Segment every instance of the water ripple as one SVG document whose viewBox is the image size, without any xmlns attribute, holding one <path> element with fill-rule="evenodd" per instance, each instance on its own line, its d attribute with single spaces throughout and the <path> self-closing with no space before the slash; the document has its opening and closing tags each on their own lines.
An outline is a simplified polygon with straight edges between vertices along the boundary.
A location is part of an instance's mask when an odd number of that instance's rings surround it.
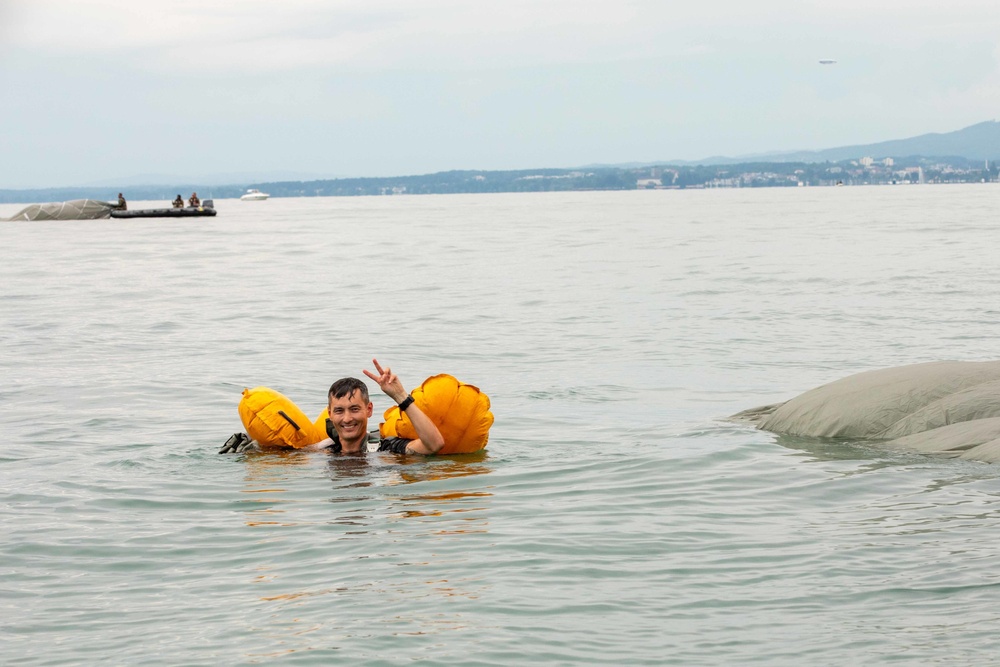
<svg viewBox="0 0 1000 667">
<path fill-rule="evenodd" d="M 995 533 L 1000 526 L 996 466 L 874 450 L 863 443 L 778 437 L 721 420 L 740 410 L 777 401 L 854 371 L 944 358 L 989 359 L 995 356 L 994 312 L 989 305 L 1000 270 L 982 250 L 997 239 L 992 189 L 956 187 L 699 191 L 276 200 L 264 206 L 218 200 L 220 215 L 208 224 L 37 223 L 5 225 L 0 272 L 3 422 L 0 617 L 6 653 L 27 666 L 115 661 L 124 664 L 391 664 L 417 660 L 440 665 L 575 664 L 991 664 L 999 648 Z M 428 460 L 382 455 L 335 457 L 320 453 L 216 455 L 220 442 L 241 426 L 234 407 L 244 386 L 273 385 L 317 415 L 332 377 L 360 374 L 374 356 L 390 360 L 408 385 L 448 371 L 487 390 L 497 418 L 486 454 Z M 376 415 L 390 402 L 375 394 Z"/>
</svg>

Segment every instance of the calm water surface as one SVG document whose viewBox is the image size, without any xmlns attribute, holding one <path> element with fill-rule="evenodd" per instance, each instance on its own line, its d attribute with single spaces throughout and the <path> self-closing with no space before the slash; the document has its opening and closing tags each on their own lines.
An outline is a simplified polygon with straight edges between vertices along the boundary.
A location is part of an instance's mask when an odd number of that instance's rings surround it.
<svg viewBox="0 0 1000 667">
<path fill-rule="evenodd" d="M 698 665 L 991 664 L 1000 648 L 1000 466 L 880 452 L 862 444 L 779 438 L 722 421 L 737 410 L 776 401 L 856 371 L 940 359 L 997 359 L 1000 188 L 983 185 L 269 200 L 265 202 L 218 201 L 216 219 L 0 223 L 0 429 L 0 657 L 4 664 L 451 664 L 657 664 Z M 414 387 L 431 374 L 449 372 L 489 393 L 497 419 L 486 454 L 429 460 L 374 454 L 355 459 L 316 453 L 219 456 L 216 449 L 241 426 L 235 409 L 243 386 L 271 385 L 316 415 L 334 378 L 359 374 L 375 355 Z M 376 395 L 378 414 L 391 403 Z"/>
</svg>

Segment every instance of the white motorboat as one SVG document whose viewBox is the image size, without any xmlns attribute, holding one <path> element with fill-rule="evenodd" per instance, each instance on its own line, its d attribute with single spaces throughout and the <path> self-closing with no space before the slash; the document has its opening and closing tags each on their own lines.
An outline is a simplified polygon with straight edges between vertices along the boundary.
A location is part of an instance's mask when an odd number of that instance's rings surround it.
<svg viewBox="0 0 1000 667">
<path fill-rule="evenodd" d="M 250 201 L 265 200 L 269 198 L 269 194 L 261 192 L 256 189 L 248 189 L 246 193 L 241 196 L 241 200 Z"/>
</svg>

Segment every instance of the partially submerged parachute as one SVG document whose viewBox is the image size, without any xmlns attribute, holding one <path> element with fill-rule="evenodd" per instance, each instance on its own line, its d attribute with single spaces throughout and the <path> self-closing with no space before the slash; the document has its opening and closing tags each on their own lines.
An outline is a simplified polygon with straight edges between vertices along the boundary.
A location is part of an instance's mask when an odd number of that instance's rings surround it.
<svg viewBox="0 0 1000 667">
<path fill-rule="evenodd" d="M 446 443 L 439 455 L 472 453 L 485 449 L 489 431 L 494 421 L 489 398 L 475 386 L 463 383 L 449 375 L 436 375 L 428 379 L 412 392 L 415 402 L 437 425 Z M 319 442 L 327 438 L 326 427 L 327 411 L 325 407 L 316 420 L 311 420 L 289 399 L 280 393 L 266 387 L 257 387 L 253 389 L 244 389 L 238 408 L 241 420 L 249 436 L 264 446 L 302 448 Z M 401 437 L 415 440 L 418 436 L 409 419 L 395 406 L 385 412 L 385 423 L 380 424 L 380 436 L 385 437 Z"/>
<path fill-rule="evenodd" d="M 58 202 L 30 205 L 6 220 L 12 221 L 61 220 L 109 219 L 111 210 L 117 207 L 117 204 L 97 200 L 85 199 Z"/>
<path fill-rule="evenodd" d="M 1000 462 L 1000 361 L 974 362 L 942 361 L 876 370 L 852 375 L 808 391 L 786 402 L 745 411 L 733 416 L 737 420 L 751 422 L 759 428 L 784 435 L 873 441 L 887 448 L 902 449 L 987 462 Z"/>
<path fill-rule="evenodd" d="M 420 409 L 436 424 L 446 442 L 439 454 L 457 454 L 478 452 L 487 446 L 489 430 L 494 421 L 489 398 L 476 387 L 459 381 L 451 375 L 441 374 L 429 378 L 411 393 Z M 385 422 L 380 425 L 380 436 L 385 437 L 399 437 L 414 439 L 418 436 L 405 412 L 400 412 L 397 405 L 384 412 Z"/>
<path fill-rule="evenodd" d="M 264 446 L 275 446 L 301 448 L 324 440 L 327 436 L 325 429 L 325 416 L 313 422 L 289 399 L 280 393 L 266 387 L 257 387 L 253 389 L 244 389 L 238 409 L 242 422 L 249 436 Z"/>
</svg>

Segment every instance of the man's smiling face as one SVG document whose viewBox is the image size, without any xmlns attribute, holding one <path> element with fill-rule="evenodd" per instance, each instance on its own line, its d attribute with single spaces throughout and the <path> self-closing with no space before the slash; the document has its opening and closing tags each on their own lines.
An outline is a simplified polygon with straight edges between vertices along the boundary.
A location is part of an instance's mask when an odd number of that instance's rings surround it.
<svg viewBox="0 0 1000 667">
<path fill-rule="evenodd" d="M 331 395 L 328 408 L 330 418 L 339 437 L 342 442 L 350 442 L 366 436 L 368 420 L 373 414 L 373 403 L 365 401 L 360 391 L 354 391 L 349 394 L 338 398 Z"/>
</svg>

